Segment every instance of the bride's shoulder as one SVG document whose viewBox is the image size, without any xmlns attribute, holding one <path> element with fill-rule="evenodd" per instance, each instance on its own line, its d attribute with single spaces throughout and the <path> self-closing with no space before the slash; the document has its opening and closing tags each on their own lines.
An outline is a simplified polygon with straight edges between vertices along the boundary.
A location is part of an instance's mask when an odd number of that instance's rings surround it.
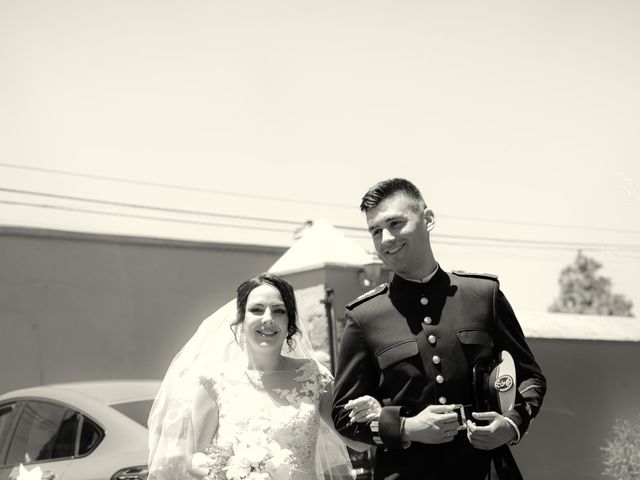
<svg viewBox="0 0 640 480">
<path fill-rule="evenodd" d="M 310 359 L 300 358 L 283 357 L 284 359 L 284 370 L 292 372 L 296 372 L 308 368 Z"/>
<path fill-rule="evenodd" d="M 235 365 L 224 363 L 216 368 L 208 371 L 202 374 L 198 377 L 198 382 L 201 387 L 210 392 L 218 391 L 228 386 L 228 385 L 237 383 L 241 377 L 241 370 Z"/>
<path fill-rule="evenodd" d="M 198 379 L 198 384 L 200 388 L 196 390 L 196 396 L 201 395 L 205 392 L 210 398 L 215 400 L 218 395 L 218 386 L 216 381 L 213 376 L 201 375 Z"/>
<path fill-rule="evenodd" d="M 333 377 L 327 367 L 326 367 L 316 359 L 308 358 L 306 359 L 298 359 L 299 365 L 297 371 L 301 372 L 301 376 L 297 377 L 299 379 L 303 379 L 306 381 L 318 382 L 323 389 L 329 382 L 333 381 Z"/>
<path fill-rule="evenodd" d="M 311 358 L 295 358 L 285 357 L 285 361 L 286 369 L 290 371 L 299 371 L 301 370 L 317 372 L 320 368 L 324 368 L 315 359 Z"/>
</svg>

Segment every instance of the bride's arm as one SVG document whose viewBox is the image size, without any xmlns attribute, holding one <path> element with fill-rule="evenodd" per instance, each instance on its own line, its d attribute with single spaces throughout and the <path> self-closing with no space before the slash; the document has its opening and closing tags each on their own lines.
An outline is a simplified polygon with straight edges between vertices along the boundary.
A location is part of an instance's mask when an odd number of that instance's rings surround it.
<svg viewBox="0 0 640 480">
<path fill-rule="evenodd" d="M 192 429 L 194 436 L 194 453 L 189 460 L 188 464 L 189 472 L 193 477 L 200 479 L 209 473 L 209 468 L 204 465 L 211 463 L 211 458 L 204 453 L 205 449 L 209 446 L 217 430 L 219 418 L 218 417 L 218 408 L 214 392 L 204 385 L 200 385 L 197 389 L 193 403 L 192 418 Z"/>
<path fill-rule="evenodd" d="M 341 435 L 336 431 L 331 414 L 333 399 L 333 382 L 328 383 L 325 388 L 325 389 L 321 396 L 319 406 L 320 415 L 322 419 L 340 438 L 345 444 L 345 445 L 354 450 L 362 452 L 371 447 L 371 445 L 350 439 Z"/>
</svg>

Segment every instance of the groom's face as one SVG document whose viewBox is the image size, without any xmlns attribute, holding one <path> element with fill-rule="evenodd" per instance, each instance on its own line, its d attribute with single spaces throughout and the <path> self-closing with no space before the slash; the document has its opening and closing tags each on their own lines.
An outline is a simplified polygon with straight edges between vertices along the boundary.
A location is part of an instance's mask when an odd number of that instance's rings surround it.
<svg viewBox="0 0 640 480">
<path fill-rule="evenodd" d="M 398 192 L 385 199 L 366 213 L 367 224 L 372 238 L 375 249 L 385 264 L 395 272 L 406 278 L 420 278 L 428 261 L 425 253 L 428 245 L 430 227 L 433 223 L 433 213 L 419 201 L 402 192 Z"/>
</svg>

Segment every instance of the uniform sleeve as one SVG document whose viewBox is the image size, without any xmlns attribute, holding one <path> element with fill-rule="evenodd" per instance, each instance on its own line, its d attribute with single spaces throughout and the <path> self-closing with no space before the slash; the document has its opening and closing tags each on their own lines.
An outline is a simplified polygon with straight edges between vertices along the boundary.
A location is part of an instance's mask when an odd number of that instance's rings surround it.
<svg viewBox="0 0 640 480">
<path fill-rule="evenodd" d="M 546 390 L 546 380 L 527 343 L 521 327 L 508 301 L 495 282 L 493 295 L 496 332 L 495 339 L 498 350 L 506 350 L 512 355 L 515 364 L 518 390 L 516 396 L 514 407 L 503 415 L 516 427 L 518 433 L 518 441 L 526 432 L 530 423 L 537 414 L 541 406 Z"/>
<path fill-rule="evenodd" d="M 369 426 L 361 423 L 349 424 L 349 412 L 343 408 L 348 401 L 364 395 L 375 396 L 375 366 L 372 361 L 363 335 L 361 327 L 350 311 L 346 311 L 346 324 L 341 338 L 336 371 L 332 412 L 332 418 L 337 431 L 345 437 L 365 443 L 374 444 L 372 432 Z"/>
</svg>

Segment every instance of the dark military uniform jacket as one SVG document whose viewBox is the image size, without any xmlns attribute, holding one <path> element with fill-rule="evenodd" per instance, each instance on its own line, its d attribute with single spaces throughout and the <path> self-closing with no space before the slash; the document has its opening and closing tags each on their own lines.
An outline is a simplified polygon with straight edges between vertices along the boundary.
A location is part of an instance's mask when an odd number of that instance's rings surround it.
<svg viewBox="0 0 640 480">
<path fill-rule="evenodd" d="M 545 378 L 526 342 L 521 328 L 509 303 L 499 288 L 497 277 L 484 274 L 448 273 L 439 268 L 427 283 L 412 282 L 395 275 L 391 283 L 382 285 L 362 296 L 347 306 L 345 327 L 341 339 L 337 368 L 332 416 L 340 434 L 359 441 L 380 445 L 376 452 L 375 479 L 484 479 L 488 470 L 492 453 L 473 448 L 462 430 L 450 444 L 430 445 L 415 442 L 407 448 L 401 444 L 401 417 L 415 415 L 431 404 L 460 404 L 470 406 L 469 411 L 480 411 L 474 404 L 472 369 L 477 362 L 497 357 L 500 351 L 507 350 L 515 360 L 518 391 L 514 408 L 504 414 L 518 430 L 518 440 L 525 434 L 530 422 L 539 410 L 546 388 Z M 367 424 L 349 424 L 348 412 L 342 408 L 349 400 L 370 394 L 383 405 L 376 432 Z"/>
</svg>

